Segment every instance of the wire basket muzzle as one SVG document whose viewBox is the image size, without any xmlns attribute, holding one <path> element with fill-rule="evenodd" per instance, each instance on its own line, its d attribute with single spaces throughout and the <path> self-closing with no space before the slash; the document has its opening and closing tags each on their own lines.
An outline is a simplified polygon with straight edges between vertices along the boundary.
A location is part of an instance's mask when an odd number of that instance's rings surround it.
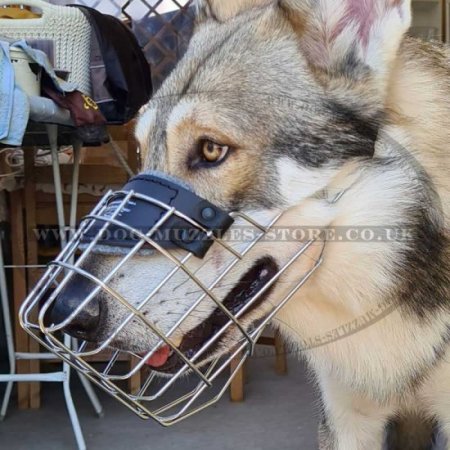
<svg viewBox="0 0 450 450">
<path fill-rule="evenodd" d="M 38 341 L 143 418 L 152 418 L 164 425 L 171 425 L 218 401 L 254 347 L 266 325 L 303 285 L 320 265 L 320 257 L 282 291 L 276 291 L 279 282 L 315 242 L 289 243 L 289 255 L 283 259 L 277 259 L 266 253 L 258 253 L 268 233 L 282 217 L 282 213 L 275 213 L 263 223 L 241 213 L 230 214 L 198 196 L 177 181 L 152 174 L 136 177 L 120 193 L 109 193 L 83 222 L 71 241 L 49 268 L 23 305 L 20 314 L 22 326 Z M 125 383 L 139 371 L 144 372 L 144 381 L 137 391 L 131 392 Z M 229 232 L 246 229 L 246 239 L 228 240 Z M 69 346 L 64 344 L 64 332 L 78 338 Z M 94 363 L 101 355 L 106 364 Z M 234 368 L 230 374 L 231 360 Z"/>
</svg>

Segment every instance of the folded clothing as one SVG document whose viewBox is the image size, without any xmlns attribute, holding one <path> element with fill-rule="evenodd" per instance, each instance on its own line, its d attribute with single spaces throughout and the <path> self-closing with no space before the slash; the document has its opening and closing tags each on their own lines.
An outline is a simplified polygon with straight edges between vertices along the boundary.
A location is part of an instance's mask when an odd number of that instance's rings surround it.
<svg viewBox="0 0 450 450">
<path fill-rule="evenodd" d="M 56 89 L 61 92 L 72 92 L 76 90 L 76 86 L 57 77 L 48 59 L 47 55 L 43 52 L 32 48 L 23 40 L 13 42 L 9 39 L 5 38 L 0 38 L 0 45 L 0 143 L 13 146 L 21 146 L 29 119 L 30 109 L 29 98 L 16 83 L 14 71 L 10 56 L 10 48 L 20 48 L 37 64 L 42 67 Z"/>
<path fill-rule="evenodd" d="M 0 120 L 0 139 L 4 139 L 8 135 L 10 126 L 13 107 L 14 77 L 14 70 L 10 61 L 9 44 L 0 41 Z"/>
<path fill-rule="evenodd" d="M 20 145 L 27 126 L 29 114 L 29 106 L 26 95 L 15 83 L 14 69 L 10 59 L 10 47 L 9 43 L 0 41 L 0 139 L 0 143 L 15 146 Z"/>
</svg>

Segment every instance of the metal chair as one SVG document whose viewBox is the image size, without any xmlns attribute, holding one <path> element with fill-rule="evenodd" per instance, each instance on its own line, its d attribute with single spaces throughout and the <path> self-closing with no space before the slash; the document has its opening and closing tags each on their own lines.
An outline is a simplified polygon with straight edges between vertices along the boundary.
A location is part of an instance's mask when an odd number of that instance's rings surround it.
<svg viewBox="0 0 450 450">
<path fill-rule="evenodd" d="M 73 401 L 70 388 L 70 381 L 71 369 L 67 363 L 63 363 L 61 370 L 44 374 L 40 373 L 16 374 L 16 362 L 20 360 L 45 360 L 54 359 L 54 355 L 49 353 L 16 352 L 14 343 L 5 272 L 5 268 L 13 268 L 4 265 L 3 250 L 0 244 L 0 292 L 10 369 L 9 374 L 0 375 L 0 382 L 6 382 L 7 384 L 0 412 L 0 421 L 5 418 L 14 382 L 62 382 L 66 404 L 76 440 L 79 450 L 85 450 L 86 446 L 78 417 Z M 58 125 L 47 124 L 47 133 L 51 151 L 57 213 L 62 247 L 66 244 L 66 232 L 75 229 L 77 208 L 79 168 L 81 144 L 79 141 L 73 143 L 74 157 L 69 227 L 65 224 L 64 208 L 60 170 L 58 156 Z M 89 381 L 83 376 L 79 374 L 80 380 L 91 402 L 96 413 L 99 417 L 103 417 L 103 409 Z M 64 125 L 70 125 L 70 119 L 59 116 L 58 121 Z M 76 342 L 67 336 L 64 341 L 67 346 L 76 345 Z"/>
</svg>

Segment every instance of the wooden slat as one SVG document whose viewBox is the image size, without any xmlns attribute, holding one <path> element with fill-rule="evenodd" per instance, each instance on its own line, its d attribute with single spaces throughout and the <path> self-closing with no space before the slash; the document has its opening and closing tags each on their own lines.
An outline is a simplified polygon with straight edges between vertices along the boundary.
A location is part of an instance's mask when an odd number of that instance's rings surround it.
<svg viewBox="0 0 450 450">
<path fill-rule="evenodd" d="M 278 332 L 275 333 L 274 342 L 276 355 L 275 370 L 278 375 L 287 375 L 287 360 L 286 349 L 282 338 Z"/>
<path fill-rule="evenodd" d="M 141 376 L 141 372 L 139 371 L 129 379 L 129 389 L 132 394 L 137 394 L 141 388 L 142 386 Z M 130 359 L 130 367 L 132 368 L 139 363 L 139 360 L 135 357 L 132 356 Z"/>
<path fill-rule="evenodd" d="M 12 252 L 12 260 L 14 265 L 23 265 L 26 263 L 25 256 L 25 238 L 23 228 L 24 223 L 23 216 L 23 204 L 21 191 L 15 191 L 10 194 L 11 204 L 11 230 Z M 18 315 L 20 307 L 26 296 L 26 273 L 25 269 L 19 268 L 14 268 L 13 273 L 14 309 L 14 322 L 15 328 L 14 332 L 15 340 L 15 347 L 17 352 L 27 352 L 29 347 L 29 341 L 28 336 L 20 326 L 18 319 Z M 29 383 L 18 383 L 17 387 L 18 397 L 18 405 L 19 409 L 26 409 L 30 407 L 29 398 Z M 29 373 L 30 362 L 22 359 L 17 362 L 17 374 L 24 374 Z"/>
<path fill-rule="evenodd" d="M 55 208 L 55 194 L 49 194 L 38 191 L 36 193 L 36 205 L 37 203 L 36 219 L 37 223 L 43 225 L 49 225 L 58 223 L 58 220 Z M 94 207 L 102 197 L 86 194 L 80 194 L 77 209 L 77 220 L 79 221 L 84 217 L 91 212 Z M 64 213 L 67 223 L 69 222 L 70 204 L 70 195 L 63 195 L 64 203 Z"/>
<path fill-rule="evenodd" d="M 36 201 L 37 205 L 36 218 L 37 223 L 43 225 L 49 225 L 58 223 L 57 214 L 55 208 L 55 195 L 37 191 L 36 194 Z M 77 221 L 80 221 L 84 217 L 89 214 L 102 197 L 88 194 L 79 194 L 79 199 L 77 209 Z M 66 222 L 67 224 L 69 220 L 70 208 L 70 195 L 63 195 L 65 209 L 64 210 Z"/>
<path fill-rule="evenodd" d="M 244 368 L 245 363 L 238 371 L 230 385 L 230 398 L 232 402 L 242 402 L 244 399 L 244 380 L 245 376 L 244 373 L 245 369 Z M 243 355 L 239 355 L 231 361 L 230 366 L 230 372 L 233 373 L 236 368 L 241 360 L 242 356 Z"/>
<path fill-rule="evenodd" d="M 257 345 L 271 346 L 275 346 L 275 372 L 279 375 L 283 375 L 287 374 L 287 361 L 285 345 L 281 337 L 277 331 L 273 337 L 267 336 L 263 336 L 258 339 Z M 230 385 L 230 398 L 232 402 L 242 402 L 244 399 L 244 387 L 246 376 L 246 371 L 247 365 L 245 362 L 238 372 Z M 231 374 L 235 369 L 240 360 L 239 356 L 231 362 L 230 370 Z"/>
<path fill-rule="evenodd" d="M 49 225 L 57 223 L 57 214 L 54 206 L 38 206 L 36 213 L 36 217 L 37 223 L 44 225 Z M 97 201 L 92 203 L 91 205 L 79 205 L 77 213 L 77 220 L 78 222 L 84 217 L 88 215 L 92 210 L 95 205 L 99 200 L 98 198 Z M 68 214 L 68 206 L 65 208 L 66 224 L 69 219 Z"/>
<path fill-rule="evenodd" d="M 109 133 L 113 140 L 118 141 L 126 141 L 128 138 L 129 131 L 129 127 L 126 125 L 121 125 L 119 126 L 108 126 L 107 128 Z"/>
<path fill-rule="evenodd" d="M 55 193 L 48 193 L 38 190 L 35 193 L 37 205 L 39 206 L 42 204 L 54 204 L 55 200 Z M 91 204 L 97 202 L 100 196 L 83 193 L 79 193 L 78 198 L 78 204 Z M 63 194 L 64 203 L 69 204 L 70 202 L 71 196 L 68 194 Z"/>
<path fill-rule="evenodd" d="M 27 258 L 27 265 L 38 265 L 38 244 L 35 232 L 37 226 L 36 219 L 35 178 L 34 180 L 34 149 L 30 148 L 24 150 L 24 167 L 25 183 L 24 187 L 26 224 Z M 30 384 L 29 392 L 31 409 L 36 409 L 40 408 L 41 401 L 40 396 L 40 383 L 35 382 Z M 28 289 L 31 290 L 39 280 L 40 274 L 35 268 L 28 268 L 27 273 Z M 40 373 L 40 360 L 30 360 L 30 373 Z M 29 352 L 36 353 L 40 351 L 39 344 L 33 339 L 29 339 Z"/>
<path fill-rule="evenodd" d="M 128 181 L 128 176 L 122 168 L 101 166 L 97 165 L 82 165 L 80 168 L 80 184 L 120 185 L 124 184 Z M 36 183 L 44 183 L 53 184 L 52 167 L 48 166 L 35 167 L 35 177 Z M 72 178 L 72 165 L 61 165 L 61 172 L 62 182 L 65 184 L 71 184 Z"/>
</svg>

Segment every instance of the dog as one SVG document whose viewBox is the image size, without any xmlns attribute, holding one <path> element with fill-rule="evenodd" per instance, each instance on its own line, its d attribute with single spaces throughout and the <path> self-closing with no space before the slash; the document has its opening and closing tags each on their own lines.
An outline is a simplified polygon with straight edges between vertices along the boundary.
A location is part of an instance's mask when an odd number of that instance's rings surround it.
<svg viewBox="0 0 450 450">
<path fill-rule="evenodd" d="M 198 20 L 188 51 L 140 115 L 135 129 L 145 171 L 159 171 L 186 181 L 197 194 L 228 211 L 250 212 L 264 219 L 274 211 L 284 211 L 281 226 L 329 227 L 334 229 L 387 228 L 407 230 L 407 239 L 351 239 L 319 241 L 278 281 L 265 300 L 242 319 L 246 326 L 267 313 L 267 304 L 285 296 L 291 282 L 307 271 L 322 252 L 324 262 L 272 321 L 289 343 L 306 359 L 319 388 L 321 401 L 320 450 L 381 450 L 388 424 L 396 423 L 390 448 L 424 450 L 431 442 L 435 425 L 450 440 L 450 246 L 449 242 L 450 194 L 450 53 L 441 43 L 425 43 L 406 36 L 411 23 L 411 3 L 407 0 L 200 0 L 197 4 Z M 192 303 L 192 285 L 175 276 L 143 310 L 163 331 L 171 328 Z M 111 287 L 139 303 L 155 276 L 171 271 L 165 257 L 140 255 L 129 267 L 110 280 Z M 267 263 L 278 264 L 292 253 L 292 242 L 276 241 L 258 245 L 229 277 L 235 284 L 218 289 L 220 299 L 235 291 L 246 273 L 261 273 Z M 116 339 L 115 347 L 145 353 L 156 341 L 135 321 Z M 102 317 L 92 339 L 100 341 L 122 320 L 124 312 L 103 296 Z M 92 255 L 83 266 L 100 278 L 116 263 L 115 255 Z M 198 307 L 186 322 L 177 342 L 209 318 L 211 307 Z M 220 275 L 224 250 L 214 243 L 209 254 L 211 280 Z M 232 328 L 222 339 L 215 355 L 231 351 L 239 332 Z M 193 271 L 202 263 L 193 261 Z"/>
</svg>

